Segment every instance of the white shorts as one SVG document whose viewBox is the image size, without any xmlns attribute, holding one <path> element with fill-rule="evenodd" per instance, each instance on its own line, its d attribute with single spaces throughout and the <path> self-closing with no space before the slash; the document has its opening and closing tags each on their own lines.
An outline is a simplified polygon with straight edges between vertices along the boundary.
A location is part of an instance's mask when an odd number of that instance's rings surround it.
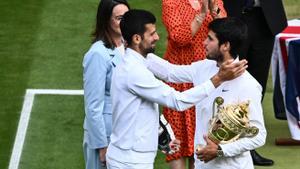
<svg viewBox="0 0 300 169">
<path fill-rule="evenodd" d="M 133 163 L 123 162 L 117 161 L 113 159 L 106 156 L 107 164 L 107 169 L 153 169 L 153 163 Z"/>
</svg>

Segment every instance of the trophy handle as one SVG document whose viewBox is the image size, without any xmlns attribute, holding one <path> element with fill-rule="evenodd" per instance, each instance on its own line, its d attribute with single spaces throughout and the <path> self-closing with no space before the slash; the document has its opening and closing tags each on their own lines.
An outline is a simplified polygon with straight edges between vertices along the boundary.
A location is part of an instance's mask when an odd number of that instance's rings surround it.
<svg viewBox="0 0 300 169">
<path fill-rule="evenodd" d="M 219 140 L 223 141 L 227 139 L 229 137 L 229 133 L 223 128 L 219 128 L 218 130 L 217 128 L 216 135 L 217 136 Z M 223 133 L 222 134 L 222 135 L 219 134 Z"/>
<path fill-rule="evenodd" d="M 221 97 L 219 96 L 215 98 L 213 104 L 212 118 L 216 117 L 215 116 L 215 112 L 216 114 L 218 111 L 216 112 L 215 108 L 216 109 L 217 106 L 218 110 L 220 106 L 224 103 L 224 99 Z"/>
</svg>

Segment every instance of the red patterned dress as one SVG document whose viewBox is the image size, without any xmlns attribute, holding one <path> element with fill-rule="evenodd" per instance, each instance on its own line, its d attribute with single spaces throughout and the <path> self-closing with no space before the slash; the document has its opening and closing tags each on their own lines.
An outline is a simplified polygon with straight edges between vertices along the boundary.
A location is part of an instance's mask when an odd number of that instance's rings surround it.
<svg viewBox="0 0 300 169">
<path fill-rule="evenodd" d="M 174 64 L 182 65 L 189 64 L 196 61 L 201 60 L 205 58 L 206 54 L 204 47 L 202 43 L 206 39 L 208 32 L 208 25 L 214 18 L 208 13 L 206 17 L 201 26 L 196 34 L 192 38 L 191 27 L 191 22 L 199 12 L 192 8 L 192 7 L 188 0 L 162 0 L 162 19 L 168 33 L 168 39 L 167 50 L 164 56 L 165 59 Z M 165 107 L 164 106 L 163 111 L 165 117 L 171 125 L 177 139 L 181 140 L 181 147 L 179 152 L 172 155 L 168 155 L 166 159 L 168 161 L 174 160 L 183 157 L 192 156 L 194 152 L 194 144 L 195 122 L 195 109 L 194 107 L 190 109 L 183 112 L 178 112 Z M 179 91 L 183 91 L 188 89 L 192 87 L 192 84 L 184 83 L 186 84 L 179 84 L 167 83 Z M 226 13 L 224 9 L 222 0 L 217 0 L 220 10 L 222 16 L 226 16 Z M 200 4 L 203 3 L 199 0 Z"/>
</svg>

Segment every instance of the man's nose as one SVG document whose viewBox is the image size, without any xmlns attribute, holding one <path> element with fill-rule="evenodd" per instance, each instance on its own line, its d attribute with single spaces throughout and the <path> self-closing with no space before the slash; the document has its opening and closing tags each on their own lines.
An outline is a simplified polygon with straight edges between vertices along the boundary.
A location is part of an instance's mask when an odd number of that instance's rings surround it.
<svg viewBox="0 0 300 169">
<path fill-rule="evenodd" d="M 205 39 L 202 44 L 204 45 L 202 46 L 206 46 L 207 44 L 207 39 Z"/>
<path fill-rule="evenodd" d="M 158 36 L 160 35 L 156 34 L 155 39 L 156 40 L 158 41 L 160 37 Z"/>
</svg>

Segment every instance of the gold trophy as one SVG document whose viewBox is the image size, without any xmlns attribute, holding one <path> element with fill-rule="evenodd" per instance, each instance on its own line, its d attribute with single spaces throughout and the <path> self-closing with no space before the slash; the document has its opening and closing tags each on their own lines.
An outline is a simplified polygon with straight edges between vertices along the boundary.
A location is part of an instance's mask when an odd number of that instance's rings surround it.
<svg viewBox="0 0 300 169">
<path fill-rule="evenodd" d="M 236 104 L 230 104 L 223 106 L 221 105 L 224 103 L 224 99 L 222 97 L 218 97 L 214 100 L 213 107 L 213 113 L 211 121 L 211 125 L 209 129 L 208 136 L 211 140 L 217 143 L 224 144 L 235 141 L 236 140 L 242 137 L 253 137 L 257 135 L 259 131 L 257 127 L 249 125 L 249 120 L 248 116 L 249 112 L 249 101 L 243 102 Z M 217 111 L 214 110 L 217 108 Z"/>
</svg>

